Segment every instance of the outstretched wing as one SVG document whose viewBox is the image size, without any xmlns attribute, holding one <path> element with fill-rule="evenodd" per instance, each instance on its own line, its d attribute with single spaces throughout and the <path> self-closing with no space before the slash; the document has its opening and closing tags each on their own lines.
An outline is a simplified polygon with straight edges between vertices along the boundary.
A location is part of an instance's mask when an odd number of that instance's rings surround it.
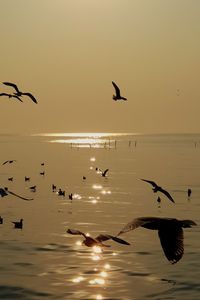
<svg viewBox="0 0 200 300">
<path fill-rule="evenodd" d="M 35 199 L 32 198 L 26 198 L 19 195 L 11 191 L 7 190 L 8 193 L 17 197 L 23 200 L 30 201 Z"/>
<path fill-rule="evenodd" d="M 103 173 L 102 171 L 102 176 L 105 176 L 106 174 L 109 170 L 110 169 L 106 169 Z"/>
<path fill-rule="evenodd" d="M 167 196 L 168 199 L 174 203 L 175 203 L 174 198 L 173 200 L 172 196 L 169 194 L 170 193 L 162 188 L 160 188 L 159 191 L 161 192 L 166 196 Z"/>
<path fill-rule="evenodd" d="M 101 242 L 111 239 L 116 242 L 121 243 L 119 244 L 130 245 L 129 243 L 124 240 L 119 238 L 115 236 L 110 235 L 106 235 L 100 234 L 102 235 L 97 236 L 95 239 L 100 242 Z"/>
<path fill-rule="evenodd" d="M 140 218 L 136 218 L 131 221 L 132 222 L 127 223 L 117 235 L 118 236 L 122 234 L 130 231 L 135 229 L 148 223 L 150 223 L 156 219 L 158 218 L 150 217 L 142 217 Z"/>
<path fill-rule="evenodd" d="M 120 93 L 120 89 L 119 88 L 116 84 L 116 83 L 112 81 L 112 83 L 115 89 L 116 95 L 116 96 L 120 98 L 121 97 Z"/>
<path fill-rule="evenodd" d="M 78 230 L 74 229 L 67 229 L 67 231 L 66 232 L 73 235 L 83 235 L 86 239 L 86 235 L 82 232 Z"/>
<path fill-rule="evenodd" d="M 3 84 L 9 86 L 13 87 L 16 91 L 17 93 L 21 93 L 20 92 L 18 88 L 17 85 L 9 82 L 3 82 Z"/>
<path fill-rule="evenodd" d="M 141 179 L 141 180 L 146 182 L 150 184 L 154 187 L 157 187 L 157 184 L 155 182 L 148 180 L 145 179 Z"/>
<path fill-rule="evenodd" d="M 22 94 L 27 96 L 30 97 L 33 102 L 37 104 L 38 103 L 36 99 L 31 93 L 27 92 L 28 93 L 22 93 Z"/>
<path fill-rule="evenodd" d="M 184 252 L 184 248 L 183 239 L 184 241 L 183 231 L 181 227 L 179 226 L 172 226 L 169 228 L 170 227 L 161 228 L 158 232 L 162 248 L 167 259 L 173 264 L 177 262 L 182 258 Z"/>
<path fill-rule="evenodd" d="M 20 97 L 16 95 L 12 95 L 12 97 L 13 97 L 19 100 L 19 101 L 23 102 Z"/>
<path fill-rule="evenodd" d="M 8 160 L 4 162 L 1 164 L 4 165 L 10 161 Z"/>
</svg>

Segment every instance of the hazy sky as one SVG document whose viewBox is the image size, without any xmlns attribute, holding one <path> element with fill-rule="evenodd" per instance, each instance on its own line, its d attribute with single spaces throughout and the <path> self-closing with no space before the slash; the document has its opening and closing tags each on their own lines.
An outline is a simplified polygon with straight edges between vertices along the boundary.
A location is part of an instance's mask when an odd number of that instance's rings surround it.
<svg viewBox="0 0 200 300">
<path fill-rule="evenodd" d="M 1 82 L 6 81 L 17 83 L 22 90 L 32 92 L 38 100 L 37 106 L 24 96 L 24 103 L 0 97 L 1 105 L 0 132 L 19 133 L 64 132 L 130 132 L 149 133 L 200 132 L 200 0 L 0 0 L 0 62 Z M 112 100 L 113 91 L 112 80 L 120 86 L 122 94 L 128 98 L 128 102 L 116 102 Z M 0 84 L 1 92 L 13 92 L 10 88 Z"/>
</svg>

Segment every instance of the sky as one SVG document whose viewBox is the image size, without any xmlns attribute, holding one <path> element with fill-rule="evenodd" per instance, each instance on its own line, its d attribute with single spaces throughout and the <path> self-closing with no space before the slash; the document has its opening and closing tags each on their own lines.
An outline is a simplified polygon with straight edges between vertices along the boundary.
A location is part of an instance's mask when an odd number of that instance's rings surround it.
<svg viewBox="0 0 200 300">
<path fill-rule="evenodd" d="M 30 92 L 38 99 L 38 105 L 34 104 L 28 97 L 23 96 L 23 103 L 6 97 L 0 97 L 1 104 L 0 133 L 18 133 L 73 132 L 124 132 L 149 134 L 156 133 L 200 133 L 200 21 L 200 0 L 14 0 L 0 0 L 0 65 L 1 75 L 0 86 L 1 92 L 13 92 L 13 89 L 1 83 L 5 81 L 16 83 L 21 90 Z M 116 82 L 120 87 L 122 95 L 127 97 L 128 101 L 113 101 L 112 96 L 114 91 L 111 81 Z"/>
</svg>

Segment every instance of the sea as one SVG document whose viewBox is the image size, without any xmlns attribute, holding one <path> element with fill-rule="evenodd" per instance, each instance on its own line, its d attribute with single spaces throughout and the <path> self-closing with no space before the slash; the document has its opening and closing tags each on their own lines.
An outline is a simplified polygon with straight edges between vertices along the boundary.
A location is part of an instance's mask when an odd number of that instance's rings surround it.
<svg viewBox="0 0 200 300">
<path fill-rule="evenodd" d="M 9 190 L 5 197 L 0 197 L 0 215 L 4 222 L 0 226 L 0 299 L 41 300 L 45 299 L 94 300 L 200 300 L 200 134 L 155 134 L 149 135 L 126 133 L 43 133 L 30 135 L 0 134 L 0 188 Z M 108 247 L 87 247 L 82 243 L 84 239 L 83 235 L 74 235 L 67 233 L 68 229 L 76 230 L 94 238 L 101 234 L 116 235 L 128 223 L 139 217 L 162 217 L 193 220 L 197 225 L 191 228 L 184 228 L 184 256 L 176 264 L 172 264 L 165 258 L 157 232 L 140 227 L 120 236 L 131 245 L 123 245 L 110 240 L 104 242 Z M 151 184 L 140 179 L 152 180 L 168 191 L 176 203 L 171 202 L 163 193 L 153 193 Z M 14 222 L 23 219 L 23 229 L 14 228 Z M 34 200 L 27 201 L 16 197 L 12 192 L 23 197 Z M 192 194 L 188 198 L 187 190 L 192 189 Z M 59 195 L 59 190 L 64 191 L 66 195 Z M 108 169 L 104 178 L 101 173 Z M 156 202 L 159 195 L 162 202 Z M 12 163 L 3 163 L 13 159 Z M 72 193 L 72 200 L 68 197 Z M 35 190 L 29 188 L 35 186 Z"/>
</svg>

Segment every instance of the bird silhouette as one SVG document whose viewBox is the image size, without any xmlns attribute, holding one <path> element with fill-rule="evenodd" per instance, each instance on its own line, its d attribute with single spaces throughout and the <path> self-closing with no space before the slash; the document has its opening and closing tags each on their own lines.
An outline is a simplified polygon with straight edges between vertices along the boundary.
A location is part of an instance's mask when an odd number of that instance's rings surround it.
<svg viewBox="0 0 200 300">
<path fill-rule="evenodd" d="M 9 181 L 13 181 L 13 177 L 9 177 L 8 180 Z"/>
<path fill-rule="evenodd" d="M 169 192 L 165 190 L 161 187 L 159 186 L 154 182 L 149 180 L 141 179 L 141 180 L 151 184 L 153 187 L 152 189 L 154 193 L 159 192 L 163 193 L 171 202 L 175 203 L 174 199 L 172 197 L 169 193 Z"/>
<path fill-rule="evenodd" d="M 16 92 L 14 94 L 15 96 L 20 97 L 24 95 L 29 97 L 33 102 L 37 104 L 37 100 L 35 98 L 31 93 L 27 92 L 21 92 L 18 88 L 16 84 L 8 82 L 3 82 L 4 85 L 10 86 L 14 88 Z"/>
<path fill-rule="evenodd" d="M 109 170 L 109 169 L 104 170 L 106 171 L 102 171 L 102 170 L 98 168 L 98 170 L 101 174 L 102 177 L 106 177 L 106 175 Z"/>
<path fill-rule="evenodd" d="M 96 237 L 97 238 L 93 238 L 89 236 L 88 236 L 82 232 L 78 230 L 72 229 L 68 229 L 66 232 L 73 235 L 81 235 L 85 238 L 82 243 L 88 247 L 98 246 L 101 247 L 110 247 L 110 245 L 103 244 L 102 242 L 112 239 L 113 241 L 126 245 L 130 245 L 129 243 L 124 240 L 121 239 L 115 236 L 105 234 L 101 234 Z"/>
<path fill-rule="evenodd" d="M 14 94 L 2 93 L 1 92 L 0 96 L 6 96 L 10 98 L 15 98 L 22 102 L 23 102 L 19 96 Z"/>
<path fill-rule="evenodd" d="M 35 192 L 36 192 L 36 185 L 29 187 L 30 191 Z"/>
<path fill-rule="evenodd" d="M 124 101 L 128 99 L 126 98 L 121 96 L 119 87 L 117 86 L 115 82 L 112 81 L 112 83 L 115 89 L 115 95 L 113 95 L 113 100 L 117 101 L 118 100 L 124 100 Z"/>
<path fill-rule="evenodd" d="M 16 162 L 16 160 L 7 160 L 3 162 L 2 165 L 4 165 L 8 163 L 10 164 L 14 162 Z"/>
<path fill-rule="evenodd" d="M 188 197 L 189 199 L 192 193 L 192 191 L 189 187 L 187 191 Z"/>
<path fill-rule="evenodd" d="M 11 191 L 10 191 L 6 188 L 0 188 L 0 197 L 4 197 L 9 195 L 10 194 L 19 198 L 23 200 L 30 201 L 34 199 L 30 198 L 26 198 L 19 195 Z"/>
<path fill-rule="evenodd" d="M 0 224 L 3 224 L 3 219 L 0 215 Z"/>
<path fill-rule="evenodd" d="M 23 219 L 20 219 L 20 221 L 13 221 L 12 223 L 14 224 L 14 228 L 18 229 L 22 229 L 23 227 Z"/>
<path fill-rule="evenodd" d="M 134 219 L 128 224 L 117 234 L 120 235 L 124 233 L 135 229 L 139 227 L 143 227 L 147 229 L 158 230 L 159 237 L 162 248 L 167 259 L 173 264 L 177 263 L 182 257 L 184 252 L 184 245 L 183 241 L 184 239 L 183 228 L 189 228 L 195 225 L 197 225 L 194 221 L 190 220 L 178 220 L 174 218 L 170 218 L 148 217 L 142 217 Z"/>
</svg>

